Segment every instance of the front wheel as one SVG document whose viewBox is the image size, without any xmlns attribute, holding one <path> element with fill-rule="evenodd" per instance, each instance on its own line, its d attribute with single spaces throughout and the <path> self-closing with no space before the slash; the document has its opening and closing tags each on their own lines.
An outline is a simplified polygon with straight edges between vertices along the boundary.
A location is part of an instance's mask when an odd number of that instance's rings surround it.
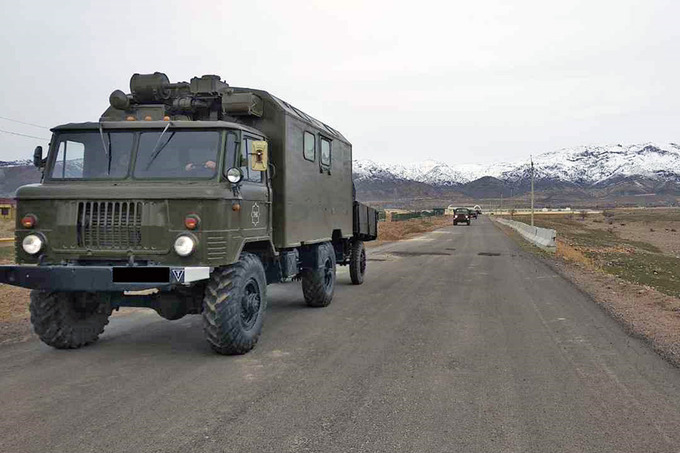
<svg viewBox="0 0 680 453">
<path fill-rule="evenodd" d="M 303 270 L 302 275 L 302 287 L 305 301 L 309 307 L 324 307 L 329 305 L 333 298 L 336 275 L 336 263 L 335 252 L 331 243 L 324 243 L 318 246 L 318 259 L 313 268 Z"/>
<path fill-rule="evenodd" d="M 352 283 L 356 285 L 359 285 L 363 283 L 366 269 L 366 253 L 363 241 L 359 240 L 354 240 L 352 243 L 350 261 L 350 275 Z"/>
<path fill-rule="evenodd" d="M 90 344 L 97 340 L 107 324 L 112 311 L 111 306 L 105 298 L 97 294 L 81 292 L 49 292 L 33 290 L 30 296 L 31 301 L 29 307 L 31 320 L 35 332 L 43 342 L 57 349 L 74 349 Z"/>
<path fill-rule="evenodd" d="M 221 354 L 230 355 L 243 354 L 253 349 L 259 338 L 262 328 L 264 315 L 266 307 L 266 281 L 264 269 L 261 261 L 256 255 L 244 252 L 237 263 L 214 270 L 205 289 L 202 314 L 205 337 L 212 349 Z"/>
</svg>

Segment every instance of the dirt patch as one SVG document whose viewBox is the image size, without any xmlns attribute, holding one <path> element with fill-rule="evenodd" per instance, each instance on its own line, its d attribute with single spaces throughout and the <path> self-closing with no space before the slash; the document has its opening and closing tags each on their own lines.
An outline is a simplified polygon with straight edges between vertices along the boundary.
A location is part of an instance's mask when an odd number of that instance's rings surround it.
<svg viewBox="0 0 680 453">
<path fill-rule="evenodd" d="M 432 217 L 417 219 L 413 219 L 397 222 L 379 222 L 378 229 L 378 239 L 375 241 L 367 242 L 366 247 L 374 247 L 384 243 L 402 240 L 410 238 L 426 232 L 430 232 L 451 224 L 450 217 L 440 216 L 438 217 Z"/>
<path fill-rule="evenodd" d="M 33 338 L 33 333 L 29 319 L 8 322 L 4 321 L 0 321 L 0 345 L 22 342 Z"/>
<path fill-rule="evenodd" d="M 12 342 L 21 341 L 31 337 L 30 323 L 29 320 L 30 316 L 28 308 L 30 291 L 26 289 L 0 284 L 0 344 Z"/>
</svg>

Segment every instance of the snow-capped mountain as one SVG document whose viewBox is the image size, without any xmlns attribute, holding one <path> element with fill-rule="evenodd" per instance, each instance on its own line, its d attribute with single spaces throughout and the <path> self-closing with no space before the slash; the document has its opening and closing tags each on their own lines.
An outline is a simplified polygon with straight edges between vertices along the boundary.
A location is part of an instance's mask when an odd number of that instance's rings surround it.
<svg viewBox="0 0 680 453">
<path fill-rule="evenodd" d="M 32 161 L 28 160 L 17 160 L 15 161 L 0 161 L 0 168 L 5 167 L 5 168 L 12 167 L 21 167 L 28 166 L 32 165 Z"/>
<path fill-rule="evenodd" d="M 612 178 L 637 176 L 658 180 L 680 180 L 680 145 L 673 143 L 666 144 L 647 143 L 639 145 L 583 146 L 554 151 L 534 156 L 535 174 L 537 179 L 557 180 L 586 186 L 600 184 Z M 525 179 L 530 173 L 529 158 L 521 162 L 509 163 L 497 163 L 489 165 L 475 164 L 452 164 L 431 160 L 410 164 L 389 164 L 366 160 L 358 160 L 353 163 L 354 176 L 357 181 L 381 179 L 386 180 L 404 180 L 418 182 L 436 186 L 453 186 L 469 183 L 485 176 L 493 177 L 503 181 L 514 182 Z"/>
</svg>

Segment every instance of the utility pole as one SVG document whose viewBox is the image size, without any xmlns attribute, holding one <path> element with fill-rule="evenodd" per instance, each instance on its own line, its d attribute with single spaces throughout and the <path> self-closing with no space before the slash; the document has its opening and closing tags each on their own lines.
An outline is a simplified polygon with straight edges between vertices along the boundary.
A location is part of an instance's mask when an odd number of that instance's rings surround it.
<svg viewBox="0 0 680 453">
<path fill-rule="evenodd" d="M 532 156 L 530 157 L 531 161 L 531 225 L 533 228 L 534 224 L 534 167 L 533 160 Z"/>
</svg>

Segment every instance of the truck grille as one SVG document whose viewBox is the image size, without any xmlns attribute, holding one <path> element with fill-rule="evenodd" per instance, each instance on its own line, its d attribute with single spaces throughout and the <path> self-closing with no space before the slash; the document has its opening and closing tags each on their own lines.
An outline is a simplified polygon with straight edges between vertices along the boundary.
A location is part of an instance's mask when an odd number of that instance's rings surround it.
<svg viewBox="0 0 680 453">
<path fill-rule="evenodd" d="M 143 203 L 139 202 L 118 201 L 92 202 L 78 202 L 77 241 L 79 247 L 95 249 L 123 249 L 121 250 L 140 248 L 142 243 L 142 236 L 141 232 Z"/>
</svg>

